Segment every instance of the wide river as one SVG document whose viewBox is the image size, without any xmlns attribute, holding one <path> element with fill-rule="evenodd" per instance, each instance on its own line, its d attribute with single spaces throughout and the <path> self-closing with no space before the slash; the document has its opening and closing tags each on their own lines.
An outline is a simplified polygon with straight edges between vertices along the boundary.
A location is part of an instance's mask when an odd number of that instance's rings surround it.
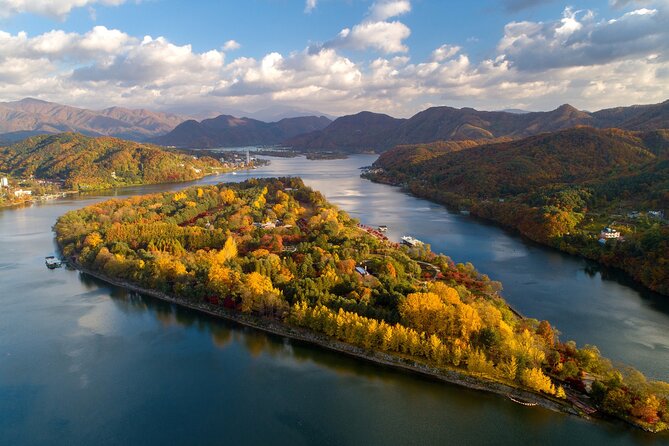
<svg viewBox="0 0 669 446">
<path fill-rule="evenodd" d="M 669 444 L 669 436 L 653 436 L 622 425 L 589 421 L 536 408 L 526 408 L 499 396 L 476 392 L 375 365 L 279 337 L 269 335 L 139 296 L 67 269 L 47 270 L 43 258 L 56 250 L 51 227 L 61 214 L 107 198 L 176 189 L 184 185 L 133 187 L 105 195 L 70 198 L 22 208 L 0 210 L 0 445 L 61 444 L 65 445 L 204 444 L 310 445 L 551 444 L 588 445 Z M 669 300 L 633 285 L 620 274 L 602 270 L 583 260 L 546 249 L 489 224 L 446 211 L 443 207 L 402 193 L 399 189 L 359 179 L 359 167 L 372 164 L 375 156 L 356 156 L 346 160 L 273 159 L 271 164 L 248 174 L 212 176 L 199 182 L 203 184 L 242 180 L 248 176 L 298 175 L 364 224 L 388 226 L 391 239 L 409 233 L 459 262 L 471 261 L 481 271 L 503 282 L 505 298 L 526 316 L 549 320 L 561 330 L 561 338 L 599 345 L 602 353 L 616 361 L 632 364 L 653 378 L 669 379 Z"/>
</svg>

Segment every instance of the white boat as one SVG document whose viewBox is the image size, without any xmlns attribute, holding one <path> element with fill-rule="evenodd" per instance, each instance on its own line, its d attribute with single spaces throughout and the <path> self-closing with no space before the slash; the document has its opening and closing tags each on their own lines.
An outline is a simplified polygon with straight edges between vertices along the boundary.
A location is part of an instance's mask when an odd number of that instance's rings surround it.
<svg viewBox="0 0 669 446">
<path fill-rule="evenodd" d="M 388 229 L 386 225 L 381 225 L 379 226 L 378 227 L 378 231 L 381 232 L 386 232 Z"/>
<path fill-rule="evenodd" d="M 45 264 L 49 269 L 53 269 L 58 268 L 62 266 L 62 261 L 53 256 L 48 256 L 46 257 L 45 258 Z"/>
<path fill-rule="evenodd" d="M 424 244 L 423 242 L 410 236 L 402 236 L 401 239 L 402 243 L 406 244 L 406 245 L 414 247 L 416 246 L 420 246 Z"/>
</svg>

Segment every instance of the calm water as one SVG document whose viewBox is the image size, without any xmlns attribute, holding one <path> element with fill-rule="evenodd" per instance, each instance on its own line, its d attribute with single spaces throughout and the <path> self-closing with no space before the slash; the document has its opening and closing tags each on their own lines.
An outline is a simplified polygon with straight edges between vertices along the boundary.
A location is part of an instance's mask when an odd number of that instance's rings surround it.
<svg viewBox="0 0 669 446">
<path fill-rule="evenodd" d="M 617 425 L 590 422 L 536 408 L 527 409 L 502 398 L 455 387 L 372 365 L 200 315 L 111 287 L 74 271 L 45 269 L 42 258 L 55 250 L 51 226 L 60 214 L 106 198 L 90 196 L 0 212 L 0 445 L 46 444 L 291 444 L 345 445 L 472 444 L 668 444 L 669 438 L 653 436 Z M 273 160 L 271 166 L 252 172 L 254 176 L 302 175 L 309 185 L 324 192 L 329 199 L 368 225 L 388 224 L 391 239 L 408 233 L 432 244 L 434 250 L 443 251 L 457 261 L 469 261 L 496 280 L 504 281 L 506 298 L 527 316 L 550 319 L 563 332 L 562 338 L 597 344 L 609 358 L 634 364 L 650 376 L 667 379 L 669 370 L 669 300 L 631 286 L 620 274 L 599 271 L 582 260 L 546 250 L 487 224 L 445 211 L 442 207 L 403 194 L 397 189 L 360 180 L 358 167 L 371 164 L 375 157 L 361 156 L 346 160 L 309 162 L 303 159 Z M 119 195 L 154 192 L 182 186 L 153 186 L 123 190 Z M 245 174 L 208 178 L 201 183 L 244 180 Z"/>
</svg>

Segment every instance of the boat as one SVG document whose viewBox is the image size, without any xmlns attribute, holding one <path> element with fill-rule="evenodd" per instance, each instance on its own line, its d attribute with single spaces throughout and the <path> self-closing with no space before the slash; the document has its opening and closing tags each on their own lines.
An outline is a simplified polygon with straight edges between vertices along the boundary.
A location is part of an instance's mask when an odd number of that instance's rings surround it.
<svg viewBox="0 0 669 446">
<path fill-rule="evenodd" d="M 512 401 L 518 404 L 528 407 L 532 407 L 537 406 L 538 403 L 534 402 L 530 402 L 521 400 L 513 397 L 514 396 L 508 395 L 506 396 Z"/>
<path fill-rule="evenodd" d="M 418 246 L 422 246 L 424 243 L 421 241 L 410 236 L 402 236 L 401 239 L 402 243 L 406 244 L 406 245 L 414 247 Z"/>
<path fill-rule="evenodd" d="M 234 171 L 233 170 L 232 175 L 237 175 L 237 173 L 238 172 Z"/>
<path fill-rule="evenodd" d="M 377 228 L 379 232 L 386 232 L 388 229 L 386 225 L 379 225 L 381 226 L 377 226 L 379 227 Z"/>
<path fill-rule="evenodd" d="M 53 269 L 58 268 L 62 266 L 62 261 L 58 259 L 54 256 L 49 256 L 45 257 L 45 264 L 49 269 Z"/>
</svg>

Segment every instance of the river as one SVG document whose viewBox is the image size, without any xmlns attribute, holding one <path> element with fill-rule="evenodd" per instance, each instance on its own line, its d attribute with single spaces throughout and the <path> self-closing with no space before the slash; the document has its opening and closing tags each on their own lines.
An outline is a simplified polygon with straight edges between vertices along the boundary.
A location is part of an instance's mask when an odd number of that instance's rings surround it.
<svg viewBox="0 0 669 446">
<path fill-rule="evenodd" d="M 448 444 L 665 444 L 668 436 L 655 436 L 618 424 L 588 421 L 542 409 L 523 407 L 498 396 L 476 392 L 356 360 L 308 345 L 259 332 L 149 299 L 66 269 L 46 270 L 43 260 L 56 250 L 51 227 L 59 215 L 114 195 L 123 196 L 183 188 L 180 184 L 129 188 L 88 197 L 72 197 L 21 208 L 0 210 L 0 433 L 0 445 L 59 444 L 76 445 L 149 444 L 407 445 Z M 611 359 L 633 364 L 652 378 L 669 378 L 669 300 L 635 286 L 619 273 L 600 269 L 591 263 L 538 246 L 504 230 L 466 216 L 449 213 L 443 207 L 402 193 L 399 189 L 359 179 L 359 167 L 372 164 L 375 156 L 360 155 L 344 160 L 273 159 L 270 165 L 248 173 L 203 178 L 202 184 L 242 180 L 250 176 L 298 175 L 364 224 L 388 226 L 390 239 L 409 233 L 459 262 L 471 261 L 481 271 L 503 282 L 505 298 L 526 316 L 549 320 L 562 331 L 561 338 L 596 344 Z"/>
</svg>

